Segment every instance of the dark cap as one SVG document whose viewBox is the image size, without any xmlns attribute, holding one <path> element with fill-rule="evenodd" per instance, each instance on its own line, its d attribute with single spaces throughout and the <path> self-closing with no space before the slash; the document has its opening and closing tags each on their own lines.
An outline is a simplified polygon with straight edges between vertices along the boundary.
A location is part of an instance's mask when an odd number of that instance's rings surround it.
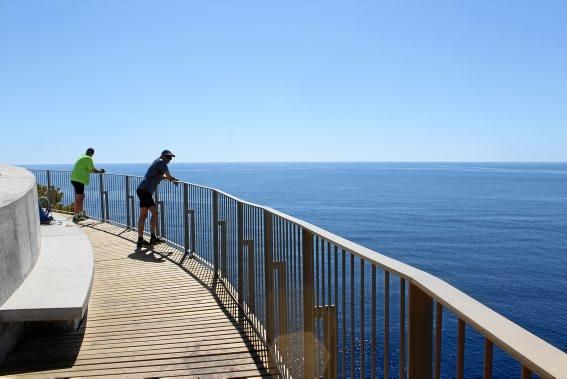
<svg viewBox="0 0 567 379">
<path fill-rule="evenodd" d="M 169 150 L 163 150 L 161 154 L 161 156 L 171 156 L 175 157 L 175 155 Z"/>
<path fill-rule="evenodd" d="M 86 151 L 86 155 L 93 155 L 95 151 L 94 150 L 92 147 L 89 147 Z"/>
</svg>

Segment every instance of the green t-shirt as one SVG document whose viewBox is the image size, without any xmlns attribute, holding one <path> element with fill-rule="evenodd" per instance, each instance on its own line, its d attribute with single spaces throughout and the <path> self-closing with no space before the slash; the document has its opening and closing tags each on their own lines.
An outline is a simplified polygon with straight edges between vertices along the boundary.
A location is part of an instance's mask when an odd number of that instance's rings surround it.
<svg viewBox="0 0 567 379">
<path fill-rule="evenodd" d="M 91 157 L 85 154 L 78 159 L 75 164 L 71 174 L 71 180 L 79 182 L 88 185 L 90 181 L 90 172 L 94 169 L 94 165 L 93 161 Z"/>
</svg>

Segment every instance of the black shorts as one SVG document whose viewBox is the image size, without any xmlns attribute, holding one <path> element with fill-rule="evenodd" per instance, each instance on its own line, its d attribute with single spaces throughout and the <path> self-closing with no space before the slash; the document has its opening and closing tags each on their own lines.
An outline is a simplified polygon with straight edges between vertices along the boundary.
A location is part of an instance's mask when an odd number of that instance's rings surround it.
<svg viewBox="0 0 567 379">
<path fill-rule="evenodd" d="M 156 205 L 154 201 L 150 192 L 144 190 L 138 189 L 137 190 L 137 195 L 139 199 L 140 203 L 140 208 L 148 208 Z"/>
<path fill-rule="evenodd" d="M 84 194 L 84 184 L 76 181 L 71 181 L 71 183 L 73 186 L 77 195 L 81 195 Z"/>
</svg>

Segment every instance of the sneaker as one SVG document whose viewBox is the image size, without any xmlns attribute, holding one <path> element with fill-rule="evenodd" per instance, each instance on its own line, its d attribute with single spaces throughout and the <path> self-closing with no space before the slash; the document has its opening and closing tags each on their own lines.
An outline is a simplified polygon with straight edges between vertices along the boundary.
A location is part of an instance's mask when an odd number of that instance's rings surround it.
<svg viewBox="0 0 567 379">
<path fill-rule="evenodd" d="M 151 244 L 147 241 L 143 239 L 139 239 L 136 244 L 138 248 L 151 246 Z"/>
<path fill-rule="evenodd" d="M 90 218 L 89 217 L 84 211 L 78 214 L 78 215 L 81 220 L 85 220 Z"/>
<path fill-rule="evenodd" d="M 75 223 L 79 223 L 77 222 L 81 221 L 80 215 L 76 214 L 73 217 L 72 221 Z"/>
<path fill-rule="evenodd" d="M 151 236 L 149 244 L 150 243 L 152 245 L 159 244 L 164 242 L 164 240 L 163 240 L 158 237 L 152 237 Z"/>
</svg>

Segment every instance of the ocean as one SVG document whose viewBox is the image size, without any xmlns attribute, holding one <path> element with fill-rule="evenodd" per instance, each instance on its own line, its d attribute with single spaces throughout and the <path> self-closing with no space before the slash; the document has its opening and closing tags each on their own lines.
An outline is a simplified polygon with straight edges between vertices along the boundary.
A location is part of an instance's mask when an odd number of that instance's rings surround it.
<svg viewBox="0 0 567 379">
<path fill-rule="evenodd" d="M 171 163 L 170 168 L 172 174 L 184 181 L 214 187 L 246 200 L 271 207 L 319 226 L 331 232 L 439 277 L 531 332 L 562 350 L 567 351 L 567 163 Z M 148 164 L 96 164 L 110 173 L 142 176 Z M 495 366 L 495 374 L 504 377 L 518 377 L 518 367 L 499 367 Z M 48 169 L 70 169 L 71 165 L 24 165 L 29 168 Z M 483 349 L 477 341 L 466 348 Z M 475 365 L 470 372 L 482 374 Z"/>
</svg>

